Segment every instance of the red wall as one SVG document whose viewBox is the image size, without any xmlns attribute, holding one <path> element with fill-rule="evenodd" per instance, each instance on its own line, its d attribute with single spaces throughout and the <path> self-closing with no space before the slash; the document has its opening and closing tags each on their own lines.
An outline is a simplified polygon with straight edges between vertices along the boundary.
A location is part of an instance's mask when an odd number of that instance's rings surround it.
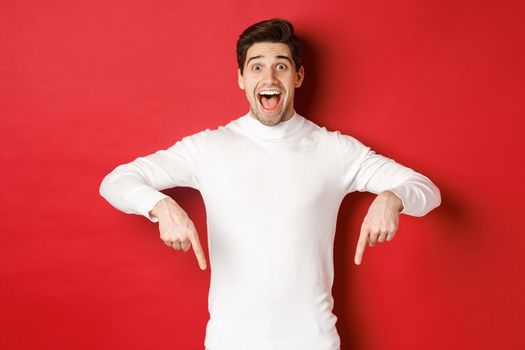
<svg viewBox="0 0 525 350">
<path fill-rule="evenodd" d="M 523 349 L 524 299 L 523 160 L 524 6 L 519 1 L 263 1 L 1 1 L 0 6 L 0 93 L 2 186 L 0 232 L 0 349 L 203 349 L 210 270 L 200 271 L 193 254 L 169 249 L 160 240 L 156 225 L 141 217 L 119 213 L 98 195 L 99 182 L 114 166 L 167 147 L 185 135 L 224 124 L 246 112 L 248 105 L 236 84 L 235 41 L 242 30 L 255 21 L 278 16 L 289 18 L 306 42 L 305 83 L 298 92 L 297 112 L 319 124 L 353 135 L 379 152 L 430 177 L 442 191 L 442 205 L 424 218 L 402 216 L 396 239 L 366 249 L 362 266 L 352 264 L 359 227 L 373 196 L 359 193 L 346 197 L 341 207 L 336 238 L 335 312 L 343 350 L 452 349 Z M 169 192 L 190 213 L 206 250 L 206 213 L 199 192 L 180 187 Z"/>
</svg>

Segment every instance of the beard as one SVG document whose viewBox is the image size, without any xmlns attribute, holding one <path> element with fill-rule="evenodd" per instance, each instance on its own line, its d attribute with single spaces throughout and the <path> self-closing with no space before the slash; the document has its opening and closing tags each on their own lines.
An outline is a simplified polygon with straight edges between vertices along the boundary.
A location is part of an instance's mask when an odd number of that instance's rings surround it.
<svg viewBox="0 0 525 350">
<path fill-rule="evenodd" d="M 277 125 L 282 122 L 289 119 L 294 114 L 291 111 L 291 101 L 284 102 L 280 110 L 277 114 L 269 116 L 265 114 L 261 111 L 259 109 L 258 103 L 261 103 L 257 100 L 250 104 L 250 108 L 252 116 L 256 118 L 258 121 L 267 126 L 273 126 Z"/>
</svg>

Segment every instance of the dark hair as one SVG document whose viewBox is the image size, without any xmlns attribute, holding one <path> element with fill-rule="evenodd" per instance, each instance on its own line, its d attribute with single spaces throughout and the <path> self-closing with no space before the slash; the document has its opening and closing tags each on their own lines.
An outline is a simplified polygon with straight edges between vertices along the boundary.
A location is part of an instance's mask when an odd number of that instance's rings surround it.
<svg viewBox="0 0 525 350">
<path fill-rule="evenodd" d="M 250 46 L 259 42 L 264 42 L 283 43 L 287 45 L 291 52 L 293 60 L 295 64 L 296 72 L 301 68 L 301 50 L 302 46 L 299 38 L 295 35 L 293 26 L 288 20 L 280 18 L 276 18 L 256 23 L 244 30 L 237 42 L 237 58 L 238 66 L 242 75 L 247 52 Z"/>
</svg>

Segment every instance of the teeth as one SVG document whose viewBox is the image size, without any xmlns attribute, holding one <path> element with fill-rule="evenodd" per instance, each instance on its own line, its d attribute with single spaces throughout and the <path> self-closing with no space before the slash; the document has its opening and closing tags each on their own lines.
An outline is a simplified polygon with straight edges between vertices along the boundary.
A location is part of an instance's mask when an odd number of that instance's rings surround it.
<svg viewBox="0 0 525 350">
<path fill-rule="evenodd" d="M 260 95 L 279 95 L 280 93 L 281 92 L 269 90 L 264 90 L 259 92 Z"/>
</svg>

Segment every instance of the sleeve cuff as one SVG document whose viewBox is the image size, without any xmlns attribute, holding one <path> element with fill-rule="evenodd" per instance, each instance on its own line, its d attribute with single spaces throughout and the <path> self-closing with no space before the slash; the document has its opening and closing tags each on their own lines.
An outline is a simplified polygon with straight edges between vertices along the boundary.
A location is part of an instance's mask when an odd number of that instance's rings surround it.
<svg viewBox="0 0 525 350">
<path fill-rule="evenodd" d="M 387 190 L 393 193 L 401 200 L 403 208 L 400 212 L 400 214 L 406 214 L 407 208 L 406 203 L 407 201 L 402 194 L 403 190 L 402 192 L 399 188 L 395 188 Z"/>
<path fill-rule="evenodd" d="M 401 200 L 403 204 L 403 209 L 400 213 L 406 214 L 412 216 L 420 217 L 425 215 L 433 209 L 440 205 L 441 199 L 439 190 L 433 183 L 429 181 L 409 182 L 388 189 L 397 195 Z"/>
<path fill-rule="evenodd" d="M 128 204 L 129 205 L 134 207 L 134 211 L 144 216 L 152 222 L 158 222 L 158 218 L 149 215 L 149 211 L 161 200 L 170 197 L 161 192 L 148 187 L 144 187 L 135 190 L 128 194 L 125 199 Z"/>
</svg>

